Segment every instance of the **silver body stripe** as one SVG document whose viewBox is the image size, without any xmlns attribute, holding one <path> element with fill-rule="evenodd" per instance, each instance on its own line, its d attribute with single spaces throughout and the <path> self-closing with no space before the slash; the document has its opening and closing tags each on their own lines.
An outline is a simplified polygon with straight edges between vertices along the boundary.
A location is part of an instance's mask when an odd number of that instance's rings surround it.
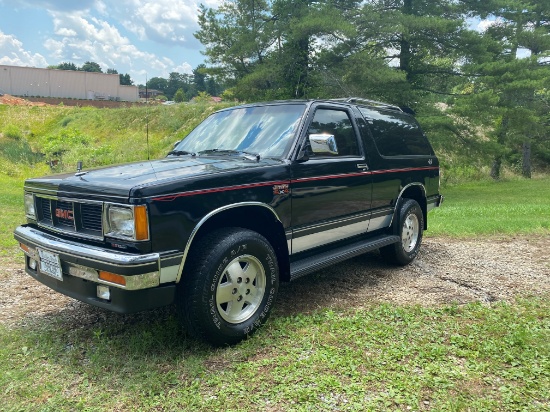
<svg viewBox="0 0 550 412">
<path fill-rule="evenodd" d="M 348 225 L 343 226 L 323 231 L 321 231 L 308 235 L 296 238 L 292 240 L 292 253 L 295 254 L 315 247 L 320 246 L 350 237 L 356 235 L 367 232 L 369 220 L 367 219 L 366 220 Z"/>
</svg>

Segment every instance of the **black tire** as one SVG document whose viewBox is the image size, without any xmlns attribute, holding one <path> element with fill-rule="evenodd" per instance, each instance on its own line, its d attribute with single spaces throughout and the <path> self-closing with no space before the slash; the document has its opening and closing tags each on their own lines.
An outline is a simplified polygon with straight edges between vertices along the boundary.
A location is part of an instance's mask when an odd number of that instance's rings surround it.
<svg viewBox="0 0 550 412">
<path fill-rule="evenodd" d="M 236 344 L 256 331 L 267 319 L 276 297 L 279 281 L 279 273 L 277 259 L 272 247 L 263 236 L 250 230 L 239 228 L 224 228 L 211 233 L 199 240 L 187 260 L 182 279 L 178 285 L 176 303 L 180 318 L 190 334 L 194 337 L 217 346 Z"/>
<path fill-rule="evenodd" d="M 400 237 L 400 241 L 391 245 L 380 248 L 381 256 L 389 263 L 401 266 L 404 266 L 412 262 L 416 257 L 422 242 L 424 223 L 424 216 L 420 206 L 414 199 L 403 199 L 401 206 L 394 222 L 394 233 Z"/>
</svg>

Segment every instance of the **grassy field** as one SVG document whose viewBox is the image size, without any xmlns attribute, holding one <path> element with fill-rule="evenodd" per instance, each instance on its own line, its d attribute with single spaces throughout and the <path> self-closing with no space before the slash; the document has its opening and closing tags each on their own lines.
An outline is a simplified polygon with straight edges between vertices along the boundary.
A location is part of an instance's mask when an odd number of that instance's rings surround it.
<svg viewBox="0 0 550 412">
<path fill-rule="evenodd" d="M 94 308 L 65 309 L 51 316 L 29 314 L 24 321 L 12 326 L 0 325 L 0 391 L 2 411 L 164 411 L 178 410 L 201 411 L 518 411 L 550 411 L 550 299 L 532 298 L 509 303 L 450 305 L 440 308 L 406 307 L 366 302 L 361 309 L 329 309 L 321 307 L 312 313 L 284 314 L 275 310 L 273 318 L 254 338 L 231 348 L 213 349 L 188 339 L 170 308 L 131 316 L 114 315 Z M 132 108 L 117 110 L 58 108 L 23 108 L 23 114 L 14 109 L 0 107 L 0 125 L 11 122 L 1 139 L 0 174 L 0 262 L 14 263 L 20 256 L 12 236 L 13 228 L 24 221 L 22 187 L 24 178 L 50 172 L 42 157 L 39 162 L 34 156 L 54 147 L 59 136 L 71 142 L 64 165 L 72 170 L 72 162 L 87 152 L 94 153 L 83 160 L 88 164 L 145 157 L 147 148 L 142 138 L 144 111 Z M 464 238 L 479 236 L 550 235 L 550 176 L 527 180 L 481 181 L 442 188 L 446 199 L 442 207 L 430 213 L 428 235 Z M 202 116 L 214 109 L 196 106 L 193 116 L 176 112 L 184 108 L 155 108 L 154 116 L 164 117 L 151 132 L 152 153 L 161 154 Z M 113 125 L 118 129 L 117 138 L 124 144 L 113 144 Z M 0 281 L 8 276 L 0 271 Z"/>
<path fill-rule="evenodd" d="M 535 179 L 514 179 L 499 181 L 481 181 L 465 183 L 454 186 L 446 187 L 442 189 L 445 199 L 442 207 L 431 212 L 428 219 L 430 229 L 425 233 L 430 236 L 444 235 L 457 237 L 487 235 L 550 234 L 550 177 L 540 177 Z"/>
<path fill-rule="evenodd" d="M 213 350 L 187 340 L 170 314 L 160 318 L 145 316 L 126 318 L 113 315 L 108 327 L 51 321 L 39 323 L 39 319 L 25 326 L 9 329 L 0 326 L 0 383 L 4 411 L 144 410 L 233 411 L 370 411 L 393 410 L 478 411 L 533 411 L 550 410 L 550 355 L 548 340 L 550 302 L 546 300 L 531 299 L 489 307 L 478 304 L 437 309 L 380 305 L 352 311 L 321 310 L 312 315 L 276 316 L 252 339 L 231 348 Z"/>
</svg>

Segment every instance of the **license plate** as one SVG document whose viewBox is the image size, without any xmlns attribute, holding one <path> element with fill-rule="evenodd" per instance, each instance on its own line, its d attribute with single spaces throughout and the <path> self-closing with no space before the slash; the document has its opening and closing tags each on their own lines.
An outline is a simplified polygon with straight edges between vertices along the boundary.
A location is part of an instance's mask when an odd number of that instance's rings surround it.
<svg viewBox="0 0 550 412">
<path fill-rule="evenodd" d="M 52 277 L 61 281 L 63 280 L 61 267 L 61 263 L 58 254 L 52 253 L 44 250 L 38 249 L 39 254 L 40 258 L 40 272 L 47 275 Z"/>
</svg>

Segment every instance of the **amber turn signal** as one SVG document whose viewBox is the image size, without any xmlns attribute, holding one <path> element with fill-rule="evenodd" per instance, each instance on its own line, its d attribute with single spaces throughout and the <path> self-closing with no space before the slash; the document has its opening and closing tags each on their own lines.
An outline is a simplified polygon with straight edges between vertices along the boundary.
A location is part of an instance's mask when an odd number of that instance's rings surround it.
<svg viewBox="0 0 550 412">
<path fill-rule="evenodd" d="M 99 279 L 113 283 L 125 286 L 126 285 L 126 281 L 124 277 L 120 275 L 109 272 L 103 271 L 99 271 Z"/>
<path fill-rule="evenodd" d="M 28 254 L 30 253 L 28 246 L 22 243 L 20 243 L 20 248 Z"/>
<path fill-rule="evenodd" d="M 147 240 L 149 237 L 148 223 L 147 210 L 145 204 L 140 206 L 135 206 L 134 210 L 135 232 L 136 240 Z"/>
</svg>

